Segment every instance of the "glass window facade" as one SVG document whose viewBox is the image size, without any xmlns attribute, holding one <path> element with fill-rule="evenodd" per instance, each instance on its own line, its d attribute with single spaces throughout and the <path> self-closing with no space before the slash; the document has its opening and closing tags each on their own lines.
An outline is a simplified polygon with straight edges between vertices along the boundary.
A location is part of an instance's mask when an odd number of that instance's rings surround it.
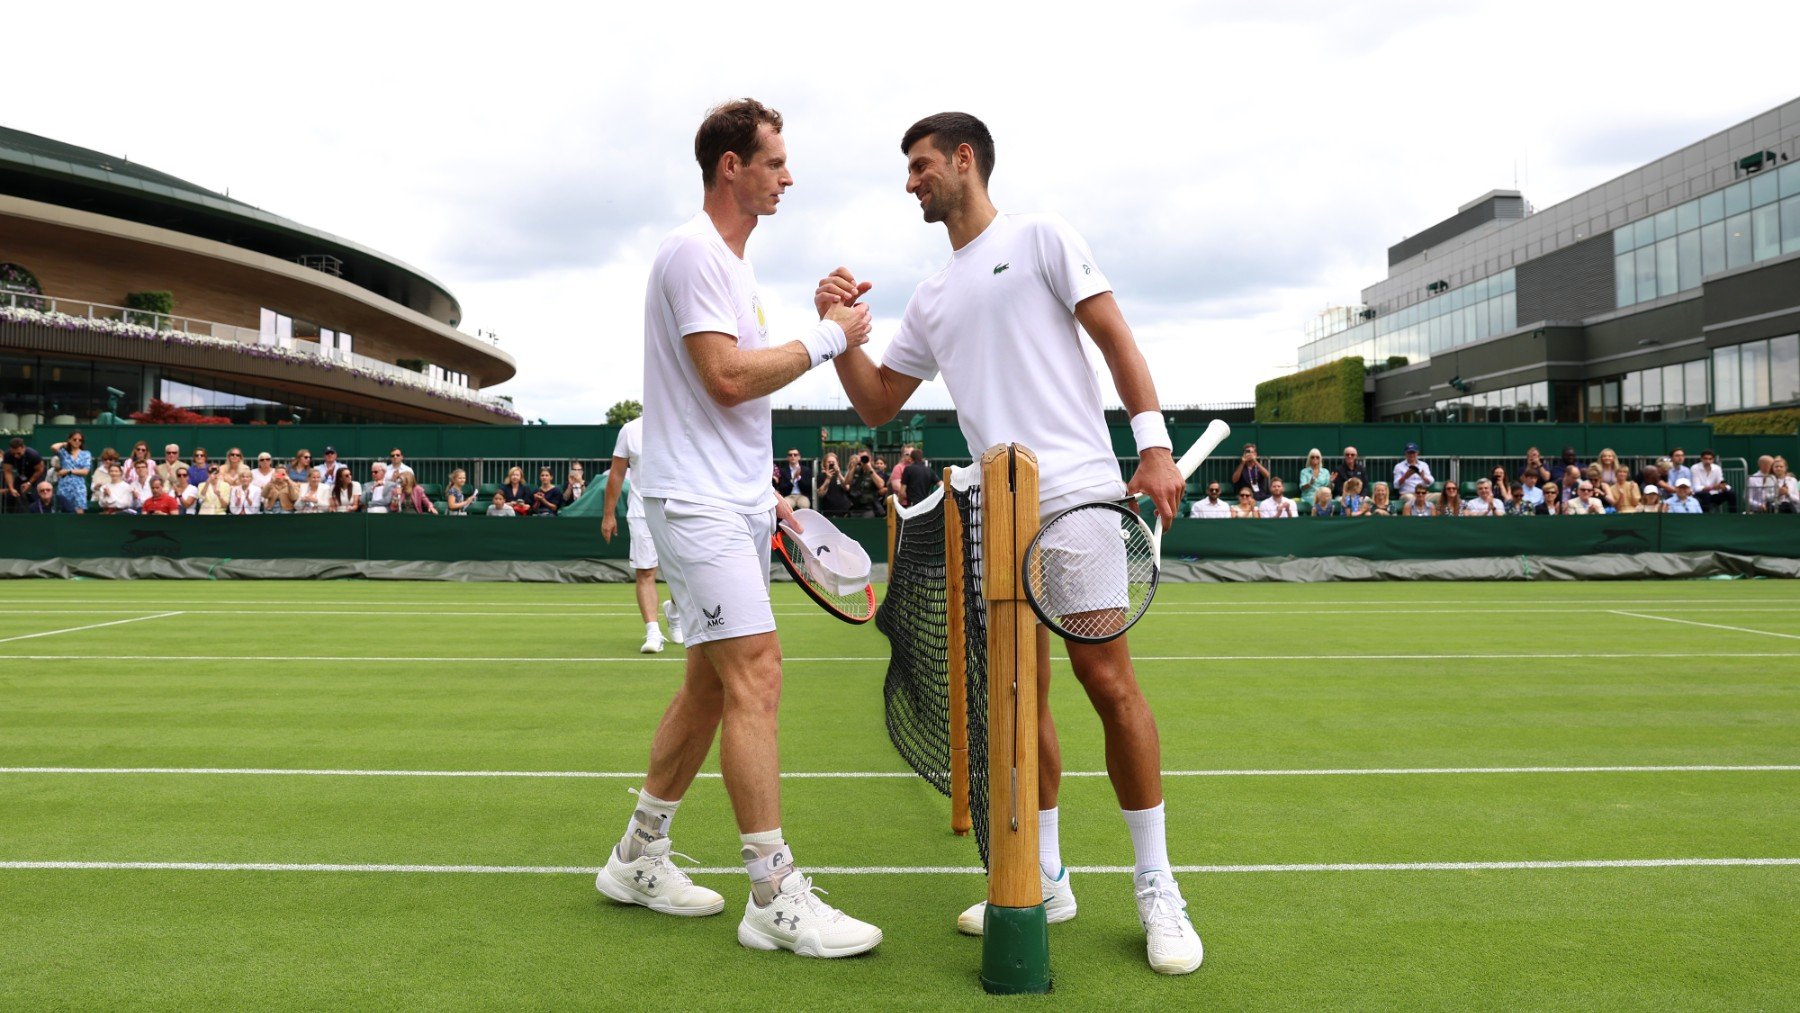
<svg viewBox="0 0 1800 1013">
<path fill-rule="evenodd" d="M 1540 382 L 1463 395 L 1457 398 L 1438 401 L 1429 409 L 1383 417 L 1385 422 L 1527 422 L 1658 423 L 1700 419 L 1710 413 L 1707 361 L 1703 359 L 1585 381 Z M 1770 383 L 1779 384 L 1778 376 L 1786 375 L 1790 386 L 1800 391 L 1800 376 L 1793 371 L 1800 363 L 1800 337 L 1790 336 L 1784 351 L 1768 350 Z M 1792 365 L 1785 375 L 1774 365 L 1783 354 Z"/>
<path fill-rule="evenodd" d="M 1712 355 L 1714 400 L 1719 411 L 1756 409 L 1800 403 L 1800 335 L 1792 334 L 1714 349 Z"/>
<path fill-rule="evenodd" d="M 1515 271 L 1509 270 L 1439 294 L 1427 300 L 1332 333 L 1302 345 L 1299 351 L 1299 367 L 1305 369 L 1347 356 L 1362 356 L 1369 365 L 1381 364 L 1391 357 L 1405 357 L 1409 363 L 1421 362 L 1444 350 L 1509 332 L 1517 327 Z M 1652 253 L 1649 263 L 1653 277 L 1657 263 Z"/>
<path fill-rule="evenodd" d="M 1613 231 L 1616 297 L 1619 308 L 1696 289 L 1707 276 L 1800 251 L 1800 162 L 1791 162 L 1777 170 L 1769 170 L 1718 191 L 1620 227 Z"/>
</svg>

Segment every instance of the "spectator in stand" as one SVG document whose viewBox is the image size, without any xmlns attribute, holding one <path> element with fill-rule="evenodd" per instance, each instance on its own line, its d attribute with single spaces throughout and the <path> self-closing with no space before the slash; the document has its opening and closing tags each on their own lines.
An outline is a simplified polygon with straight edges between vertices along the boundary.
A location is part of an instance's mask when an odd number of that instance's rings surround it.
<svg viewBox="0 0 1800 1013">
<path fill-rule="evenodd" d="M 890 476 L 888 463 L 883 456 L 875 456 L 872 467 L 883 491 L 883 499 L 889 494 L 898 495 L 898 491 L 894 488 L 894 476 Z"/>
<path fill-rule="evenodd" d="M 1493 480 L 1484 478 L 1477 482 L 1475 499 L 1468 501 L 1463 508 L 1463 515 L 1474 517 L 1497 517 L 1504 516 L 1506 512 L 1506 503 L 1494 495 Z"/>
<path fill-rule="evenodd" d="M 1343 516 L 1354 517 L 1367 515 L 1370 499 L 1363 495 L 1363 479 L 1353 476 L 1344 483 L 1340 504 Z"/>
<path fill-rule="evenodd" d="M 319 474 L 309 468 L 306 473 L 304 486 L 300 488 L 296 498 L 295 512 L 302 514 L 327 513 L 333 508 L 329 493 L 322 483 Z"/>
<path fill-rule="evenodd" d="M 322 452 L 322 461 L 313 469 L 319 472 L 322 484 L 329 489 L 335 484 L 339 471 L 346 466 L 340 459 L 334 445 L 327 445 Z"/>
<path fill-rule="evenodd" d="M 66 441 L 53 444 L 51 449 L 56 458 L 56 501 L 59 512 L 85 513 L 88 505 L 90 472 L 93 468 L 93 456 L 85 447 L 85 438 L 81 432 L 71 432 Z"/>
<path fill-rule="evenodd" d="M 363 487 L 355 481 L 348 466 L 340 466 L 330 485 L 325 487 L 331 513 L 356 513 L 362 508 Z M 318 476 L 318 471 L 308 478 Z"/>
<path fill-rule="evenodd" d="M 1253 519 L 1261 516 L 1252 490 L 1248 488 L 1236 490 L 1237 503 L 1232 509 L 1233 518 Z"/>
<path fill-rule="evenodd" d="M 244 460 L 244 456 L 241 448 L 233 447 L 228 450 L 226 463 L 221 469 L 224 473 L 228 487 L 234 487 L 238 484 L 242 475 L 246 474 L 251 470 Z"/>
<path fill-rule="evenodd" d="M 276 470 L 273 476 L 265 487 L 263 497 L 263 513 L 268 514 L 285 514 L 297 512 L 299 489 L 284 470 Z"/>
<path fill-rule="evenodd" d="M 1360 481 L 1364 488 L 1368 488 L 1368 478 L 1361 465 L 1357 448 L 1350 446 L 1344 448 L 1342 461 L 1331 473 L 1331 484 L 1334 495 L 1342 496 L 1344 488 L 1350 478 L 1354 478 Z"/>
<path fill-rule="evenodd" d="M 852 508 L 849 477 L 842 472 L 838 456 L 832 452 L 827 452 L 823 458 L 822 471 L 815 482 L 813 499 L 820 513 L 830 517 L 848 516 Z"/>
<path fill-rule="evenodd" d="M 184 464 L 175 469 L 175 480 L 168 491 L 180 502 L 180 513 L 184 515 L 192 515 L 197 512 L 198 505 L 199 489 L 190 482 L 190 470 Z"/>
<path fill-rule="evenodd" d="M 41 455 L 27 445 L 22 437 L 12 437 L 0 468 L 0 475 L 4 478 L 5 512 L 26 512 L 35 498 L 37 485 L 45 479 L 46 465 Z"/>
<path fill-rule="evenodd" d="M 390 450 L 388 466 L 385 470 L 387 483 L 397 490 L 402 481 L 403 475 L 413 474 L 413 469 L 408 465 L 404 463 L 404 455 L 400 448 L 396 447 Z"/>
<path fill-rule="evenodd" d="M 1403 516 L 1412 517 L 1430 517 L 1436 515 L 1436 508 L 1432 503 L 1429 497 L 1429 487 L 1422 483 L 1412 486 L 1411 496 L 1405 500 L 1401 512 Z"/>
<path fill-rule="evenodd" d="M 1213 519 L 1228 518 L 1232 516 L 1231 505 L 1220 499 L 1221 485 L 1215 481 L 1208 484 L 1205 498 L 1195 502 L 1190 509 L 1190 517 L 1201 519 Z"/>
<path fill-rule="evenodd" d="M 506 480 L 497 492 L 516 514 L 525 514 L 529 509 L 532 491 L 523 484 L 522 467 L 512 467 L 508 472 Z"/>
<path fill-rule="evenodd" d="M 296 452 L 287 469 L 287 474 L 290 481 L 298 487 L 303 487 L 307 484 L 309 475 L 313 474 L 312 456 L 310 450 L 301 449 Z M 325 478 L 321 475 L 321 482 Z"/>
<path fill-rule="evenodd" d="M 1608 489 L 1600 479 L 1601 471 L 1600 466 L 1596 463 L 1591 463 L 1587 467 L 1582 477 L 1584 482 L 1592 486 L 1594 491 L 1594 498 L 1600 501 L 1605 512 L 1613 512 L 1614 506 L 1608 494 Z"/>
<path fill-rule="evenodd" d="M 98 505 L 97 501 L 100 493 L 101 487 L 111 482 L 111 467 L 121 462 L 117 451 L 110 447 L 103 450 L 89 476 L 89 489 L 90 501 Z"/>
<path fill-rule="evenodd" d="M 1521 510 L 1520 513 L 1536 513 L 1538 508 L 1544 502 L 1545 492 L 1540 481 L 1540 470 L 1528 470 L 1521 471 L 1520 477 L 1514 497 L 1515 500 L 1522 498 L 1529 510 Z"/>
<path fill-rule="evenodd" d="M 207 451 L 202 447 L 195 447 L 189 469 L 189 476 L 190 486 L 200 487 L 204 485 L 211 469 L 208 463 Z"/>
<path fill-rule="evenodd" d="M 1779 513 L 1800 513 L 1800 484 L 1793 475 L 1789 474 L 1788 463 L 1784 456 L 1776 456 L 1773 461 L 1772 470 L 1773 486 L 1772 511 Z"/>
<path fill-rule="evenodd" d="M 1562 489 L 1566 492 L 1573 493 L 1585 478 L 1585 469 L 1579 466 L 1571 466 L 1562 469 L 1560 474 L 1556 476 Z M 1569 498 L 1565 496 L 1565 505 Z"/>
<path fill-rule="evenodd" d="M 1329 487 L 1315 489 L 1312 510 L 1312 516 L 1320 518 L 1343 516 L 1342 508 L 1333 500 Z"/>
<path fill-rule="evenodd" d="M 1543 498 L 1534 511 L 1539 515 L 1562 515 L 1564 505 L 1560 496 L 1560 487 L 1556 482 L 1546 483 L 1542 491 Z"/>
<path fill-rule="evenodd" d="M 486 516 L 493 517 L 514 517 L 518 514 L 512 508 L 513 501 L 509 501 L 505 496 L 503 491 L 496 491 L 490 504 L 486 511 Z"/>
<path fill-rule="evenodd" d="M 129 482 L 125 481 L 123 470 L 119 461 L 115 460 L 107 465 L 107 481 L 98 487 L 96 504 L 103 514 L 136 514 L 137 501 Z"/>
<path fill-rule="evenodd" d="M 365 512 L 373 514 L 389 512 L 395 487 L 387 481 L 387 470 L 384 462 L 371 462 L 370 470 L 371 480 L 362 487 L 362 505 Z"/>
<path fill-rule="evenodd" d="M 180 449 L 178 444 L 170 443 L 164 447 L 164 460 L 156 465 L 157 475 L 163 479 L 166 487 L 173 493 L 175 486 L 175 471 L 177 467 L 185 467 L 180 460 Z"/>
<path fill-rule="evenodd" d="M 436 515 L 438 512 L 435 505 L 417 481 L 416 475 L 410 470 L 402 474 L 399 486 L 394 492 L 392 504 L 392 512 Z M 560 500 L 562 490 L 553 483 L 547 491 Z M 547 476 L 550 472 L 550 468 L 542 469 Z"/>
<path fill-rule="evenodd" d="M 1552 463 L 1549 467 L 1551 477 L 1564 481 L 1569 468 L 1573 467 L 1585 472 L 1585 466 L 1579 459 L 1573 446 L 1565 445 L 1557 462 Z"/>
<path fill-rule="evenodd" d="M 1691 474 L 1696 496 L 1705 512 L 1727 507 L 1731 513 L 1737 513 L 1738 505 L 1736 494 L 1725 480 L 1723 471 L 1718 463 L 1716 452 L 1709 448 L 1702 451 L 1700 463 L 1692 467 Z"/>
<path fill-rule="evenodd" d="M 812 504 L 808 494 L 813 485 L 813 475 L 811 467 L 804 461 L 798 448 L 787 451 L 785 462 L 775 466 L 772 475 L 772 484 L 776 491 L 787 503 L 790 508 L 795 510 L 807 508 Z"/>
<path fill-rule="evenodd" d="M 1258 512 L 1262 518 L 1293 518 L 1298 516 L 1298 507 L 1294 500 L 1284 497 L 1284 482 L 1278 477 L 1269 479 L 1270 495 L 1258 505 Z"/>
<path fill-rule="evenodd" d="M 1629 471 L 1621 464 L 1615 451 L 1610 448 L 1602 448 L 1595 463 L 1599 468 L 1601 484 L 1608 487 L 1633 481 Z"/>
<path fill-rule="evenodd" d="M 1607 498 L 1607 504 L 1614 513 L 1636 513 L 1641 503 L 1640 488 L 1630 475 L 1622 470 L 1618 473 L 1621 481 L 1610 487 L 1610 494 Z"/>
<path fill-rule="evenodd" d="M 849 487 L 853 514 L 861 517 L 886 516 L 885 500 L 888 493 L 888 487 L 884 478 L 876 469 L 869 453 L 860 453 L 853 464 Z"/>
<path fill-rule="evenodd" d="M 911 452 L 910 459 L 901 476 L 902 505 L 913 505 L 921 502 L 929 496 L 939 483 L 938 479 L 926 462 L 922 450 L 914 448 Z"/>
<path fill-rule="evenodd" d="M 1396 509 L 1391 498 L 1391 488 L 1388 482 L 1377 481 L 1372 488 L 1370 498 L 1362 515 L 1373 517 L 1387 517 L 1396 515 Z"/>
<path fill-rule="evenodd" d="M 1565 503 L 1564 512 L 1570 516 L 1603 516 L 1606 511 L 1604 505 L 1595 496 L 1595 489 L 1592 482 L 1582 478 L 1577 487 L 1577 497 Z"/>
<path fill-rule="evenodd" d="M 136 472 L 138 462 L 142 462 L 154 469 L 155 463 L 151 458 L 150 448 L 145 440 L 138 440 L 130 450 L 128 459 L 125 463 L 125 472 L 129 481 Z"/>
<path fill-rule="evenodd" d="M 1335 495 L 1331 473 L 1327 472 L 1322 463 L 1322 452 L 1316 448 L 1309 450 L 1306 463 L 1300 471 L 1297 498 L 1305 502 L 1316 502 L 1317 492 L 1323 490 L 1329 495 Z"/>
<path fill-rule="evenodd" d="M 262 497 L 253 480 L 254 474 L 252 469 L 241 469 L 237 484 L 232 487 L 228 510 L 231 515 L 244 516 L 261 514 Z"/>
<path fill-rule="evenodd" d="M 1669 457 L 1671 467 L 1666 480 L 1672 485 L 1680 478 L 1688 478 L 1692 489 L 1695 485 L 1691 469 L 1687 464 L 1684 448 L 1676 447 L 1671 450 Z"/>
<path fill-rule="evenodd" d="M 47 514 L 57 512 L 56 505 L 56 488 L 50 481 L 40 481 L 35 488 L 36 494 L 28 504 L 25 512 L 31 514 Z"/>
<path fill-rule="evenodd" d="M 170 494 L 167 486 L 159 476 L 151 479 L 151 494 L 141 505 L 141 513 L 147 515 L 178 515 L 181 511 L 181 505 L 177 497 Z"/>
<path fill-rule="evenodd" d="M 1752 513 L 1773 512 L 1776 487 L 1773 475 L 1774 456 L 1762 455 L 1758 460 L 1758 471 L 1749 476 L 1747 486 L 1747 510 Z"/>
<path fill-rule="evenodd" d="M 551 468 L 545 467 L 540 469 L 540 486 L 532 492 L 531 515 L 554 517 L 559 512 L 563 505 L 561 490 L 557 487 Z M 803 495 L 800 499 L 805 500 Z"/>
<path fill-rule="evenodd" d="M 1538 505 L 1524 497 L 1525 486 L 1522 481 L 1514 485 L 1511 495 L 1506 503 L 1506 515 L 1511 516 L 1526 516 L 1535 515 Z M 1542 491 L 1537 489 L 1539 496 L 1537 503 L 1541 503 Z"/>
<path fill-rule="evenodd" d="M 1260 502 L 1270 496 L 1271 476 L 1269 471 L 1259 459 L 1256 443 L 1245 443 L 1239 463 L 1232 473 L 1231 480 L 1235 491 L 1249 489 L 1254 499 Z"/>
<path fill-rule="evenodd" d="M 1439 496 L 1437 504 L 1437 516 L 1448 517 L 1457 517 L 1462 515 L 1464 506 L 1458 485 L 1454 482 L 1446 482 Z"/>
<path fill-rule="evenodd" d="M 208 473 L 206 482 L 199 487 L 197 514 L 204 516 L 217 516 L 229 514 L 230 488 L 226 481 L 223 468 L 215 468 Z"/>
<path fill-rule="evenodd" d="M 251 472 L 252 487 L 259 497 L 263 496 L 269 484 L 277 473 L 272 464 L 272 455 L 266 451 L 259 453 L 255 469 Z"/>
<path fill-rule="evenodd" d="M 1693 494 L 1693 483 L 1691 477 L 1683 476 L 1674 480 L 1675 494 L 1665 505 L 1665 512 L 1672 514 L 1699 514 L 1703 512 L 1699 501 Z"/>
<path fill-rule="evenodd" d="M 1496 466 L 1488 478 L 1492 487 L 1495 499 L 1501 503 L 1504 508 L 1510 506 L 1511 494 L 1510 487 L 1515 484 L 1507 474 L 1504 466 Z"/>
<path fill-rule="evenodd" d="M 1634 512 L 1639 513 L 1662 513 L 1666 511 L 1661 499 L 1661 491 L 1654 484 L 1642 486 L 1639 503 Z"/>
<path fill-rule="evenodd" d="M 1525 460 L 1519 469 L 1519 478 L 1523 479 L 1526 475 L 1534 476 L 1537 487 L 1541 490 L 1542 486 L 1550 481 L 1552 476 L 1551 470 L 1542 458 L 1540 448 L 1533 446 L 1527 449 Z M 1573 450 L 1569 448 L 1570 455 Z"/>
<path fill-rule="evenodd" d="M 1404 458 L 1394 466 L 1392 480 L 1392 485 L 1403 497 L 1412 495 L 1414 489 L 1419 486 L 1429 487 L 1435 482 L 1428 464 L 1420 458 L 1420 445 L 1410 442 L 1404 445 Z"/>
<path fill-rule="evenodd" d="M 140 504 L 151 496 L 151 483 L 155 476 L 152 463 L 146 459 L 142 460 L 134 459 L 125 475 L 125 479 L 132 487 L 134 497 Z"/>
<path fill-rule="evenodd" d="M 466 472 L 460 468 L 452 471 L 445 491 L 448 516 L 466 516 L 474 493 L 473 490 L 464 491 L 467 483 Z"/>
<path fill-rule="evenodd" d="M 565 505 L 575 502 L 585 491 L 587 485 L 583 465 L 581 461 L 571 461 L 563 489 L 563 497 Z"/>
</svg>

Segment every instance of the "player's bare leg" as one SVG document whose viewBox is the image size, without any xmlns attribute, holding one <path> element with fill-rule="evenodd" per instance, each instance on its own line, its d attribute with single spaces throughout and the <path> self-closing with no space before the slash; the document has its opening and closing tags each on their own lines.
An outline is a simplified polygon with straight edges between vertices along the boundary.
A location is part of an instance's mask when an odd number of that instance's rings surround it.
<svg viewBox="0 0 1800 1013">
<path fill-rule="evenodd" d="M 664 647 L 665 639 L 657 619 L 656 567 L 635 569 L 635 592 L 640 614 L 646 628 L 645 642 L 640 649 L 640 653 L 660 653 Z"/>
<path fill-rule="evenodd" d="M 1126 636 L 1101 644 L 1067 643 L 1071 664 L 1101 721 L 1105 735 L 1107 770 L 1131 837 L 1135 858 L 1134 888 L 1141 922 L 1146 932 L 1148 958 L 1153 970 L 1168 974 L 1186 974 L 1198 968 L 1203 960 L 1203 946 L 1186 913 L 1186 904 L 1172 875 L 1165 835 L 1159 735 L 1153 715 L 1135 677 Z"/>
</svg>

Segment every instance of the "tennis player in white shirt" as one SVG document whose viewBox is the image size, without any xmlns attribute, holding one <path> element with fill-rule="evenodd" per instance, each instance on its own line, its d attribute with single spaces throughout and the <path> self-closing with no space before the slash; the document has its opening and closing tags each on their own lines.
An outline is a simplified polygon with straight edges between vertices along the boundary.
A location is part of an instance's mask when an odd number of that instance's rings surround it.
<svg viewBox="0 0 1800 1013">
<path fill-rule="evenodd" d="M 1052 214 L 1001 214 L 986 191 L 996 156 L 987 126 L 966 113 L 943 113 L 920 120 L 901 139 L 908 171 L 906 190 L 918 199 L 926 223 L 944 223 L 952 249 L 950 263 L 917 287 L 880 365 L 856 348 L 837 358 L 838 375 L 865 424 L 890 421 L 921 382 L 942 374 L 954 401 L 965 438 L 972 449 L 1017 441 L 1034 450 L 1040 465 L 1040 509 L 1045 517 L 1078 503 L 1120 498 L 1129 492 L 1149 495 L 1165 525 L 1171 523 L 1185 484 L 1174 462 L 1150 371 L 1089 247 L 1065 220 Z M 1161 973 L 1188 973 L 1200 966 L 1203 950 L 1173 876 L 1165 839 L 1160 747 L 1156 722 L 1135 678 L 1126 637 L 1102 645 L 1067 643 L 1070 662 L 1104 726 L 1109 771 L 1136 856 L 1134 888 L 1151 966 Z M 1058 796 L 1062 760 L 1045 692 L 1040 693 L 1039 861 L 1048 922 L 1073 919 L 1077 907 L 1060 854 Z M 1141 461 L 1127 490 L 1107 434 L 1097 380 L 1083 353 L 1078 324 L 1099 349 L 1130 415 Z M 852 302 L 871 287 L 841 267 L 821 282 L 814 299 L 821 315 Z M 977 903 L 957 919 L 962 932 L 982 932 L 985 907 Z M 1046 688 L 1050 671 L 1048 634 L 1037 629 L 1038 668 Z"/>
<path fill-rule="evenodd" d="M 658 561 L 654 544 L 645 517 L 643 498 L 634 480 L 627 494 L 627 518 L 629 534 L 629 563 L 634 569 L 636 598 L 645 627 L 645 640 L 640 649 L 640 653 L 660 653 L 665 647 L 665 638 L 656 619 L 657 599 L 656 583 Z M 642 416 L 624 423 L 618 434 L 605 487 L 601 530 L 604 540 L 610 543 L 617 530 L 616 508 L 621 489 L 642 457 Z M 679 623 L 679 613 L 671 600 L 662 606 L 669 619 L 670 637 L 679 645 L 684 639 Z"/>
<path fill-rule="evenodd" d="M 722 896 L 695 883 L 671 861 L 669 825 L 722 725 L 720 765 L 740 833 L 751 890 L 736 934 L 741 946 L 832 958 L 865 952 L 881 942 L 881 931 L 826 904 L 798 869 L 781 833 L 777 711 L 782 679 L 781 654 L 769 597 L 770 548 L 778 511 L 792 520 L 768 482 L 772 394 L 816 366 L 868 340 L 867 308 L 837 305 L 797 340 L 773 343 L 745 246 L 760 217 L 774 214 L 791 178 L 778 113 L 749 98 L 712 109 L 696 133 L 695 150 L 704 185 L 703 210 L 664 238 L 653 260 L 646 296 L 643 451 L 638 482 L 659 563 L 681 614 L 687 648 L 684 680 L 654 733 L 646 779 L 625 832 L 595 880 L 598 891 L 615 900 L 674 915 L 703 916 L 723 911 Z"/>
</svg>

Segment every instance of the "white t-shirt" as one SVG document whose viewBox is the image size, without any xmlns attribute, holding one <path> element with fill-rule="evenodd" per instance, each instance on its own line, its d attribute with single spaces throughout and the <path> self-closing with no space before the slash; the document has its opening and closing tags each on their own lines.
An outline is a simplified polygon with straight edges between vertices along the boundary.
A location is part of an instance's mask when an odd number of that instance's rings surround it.
<svg viewBox="0 0 1800 1013">
<path fill-rule="evenodd" d="M 641 519 L 645 517 L 642 496 L 636 479 L 642 447 L 643 418 L 641 416 L 628 422 L 621 427 L 612 456 L 616 458 L 625 458 L 629 463 L 623 480 L 629 484 L 627 492 L 627 519 Z"/>
<path fill-rule="evenodd" d="M 713 331 L 735 336 L 740 349 L 751 350 L 769 347 L 767 325 L 751 264 L 732 253 L 705 212 L 699 214 L 669 234 L 658 249 L 648 281 L 645 309 L 645 373 L 642 447 L 648 453 L 639 467 L 634 461 L 639 495 L 713 505 L 739 513 L 760 513 L 774 508 L 768 461 L 772 430 L 771 400 L 764 396 L 727 409 L 708 395 L 684 341 L 684 336 Z"/>
<path fill-rule="evenodd" d="M 1047 503 L 1060 494 L 1120 485 L 1120 470 L 1104 421 L 1098 379 L 1084 353 L 1073 312 L 1079 302 L 1112 289 L 1083 240 L 1061 217 L 1050 214 L 999 214 L 977 238 L 954 253 L 948 266 L 919 284 L 907 306 L 899 329 L 883 358 L 884 366 L 925 381 L 942 373 L 971 453 L 978 457 L 991 445 L 1017 441 L 1032 449 L 1040 466 L 1040 502 Z"/>
<path fill-rule="evenodd" d="M 1258 503 L 1257 509 L 1262 518 L 1293 518 L 1297 516 L 1297 506 L 1295 501 L 1284 496 L 1279 498 L 1272 496 Z"/>
<path fill-rule="evenodd" d="M 1485 501 L 1478 497 L 1467 501 L 1464 505 L 1464 516 L 1496 516 L 1504 514 L 1504 504 L 1498 500 L 1489 500 Z"/>
<path fill-rule="evenodd" d="M 1215 502 L 1202 498 L 1193 504 L 1190 511 L 1190 517 L 1204 519 L 1230 518 L 1232 514 L 1232 505 L 1222 499 Z"/>
</svg>

